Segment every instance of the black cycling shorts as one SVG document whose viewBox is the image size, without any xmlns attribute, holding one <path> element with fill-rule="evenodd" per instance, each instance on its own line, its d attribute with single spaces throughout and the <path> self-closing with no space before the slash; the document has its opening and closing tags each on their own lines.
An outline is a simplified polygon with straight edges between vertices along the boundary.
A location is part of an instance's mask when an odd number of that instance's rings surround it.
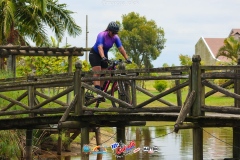
<svg viewBox="0 0 240 160">
<path fill-rule="evenodd" d="M 99 54 L 97 52 L 96 54 L 92 48 L 89 54 L 89 61 L 92 67 L 99 66 L 101 66 L 101 68 L 107 68 L 108 67 L 108 63 L 107 62 L 103 62 L 100 60 L 102 60 Z"/>
</svg>

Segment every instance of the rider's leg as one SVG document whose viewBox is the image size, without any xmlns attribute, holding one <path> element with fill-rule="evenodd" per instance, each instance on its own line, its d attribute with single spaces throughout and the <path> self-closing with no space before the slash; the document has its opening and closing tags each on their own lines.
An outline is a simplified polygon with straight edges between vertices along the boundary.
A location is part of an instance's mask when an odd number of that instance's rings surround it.
<svg viewBox="0 0 240 160">
<path fill-rule="evenodd" d="M 104 84 L 105 80 L 101 81 L 100 80 L 100 85 L 102 92 L 104 90 L 103 86 L 104 88 Z M 105 68 L 101 68 L 102 71 L 107 69 Z M 101 77 L 105 77 L 104 73 L 102 76 L 101 74 Z"/>
<path fill-rule="evenodd" d="M 94 87 L 100 90 L 101 90 L 101 82 L 99 81 L 93 81 Z M 92 70 L 95 71 L 101 71 L 101 66 L 96 66 L 92 67 Z M 100 77 L 100 75 L 98 74 L 93 74 L 93 77 Z"/>
</svg>

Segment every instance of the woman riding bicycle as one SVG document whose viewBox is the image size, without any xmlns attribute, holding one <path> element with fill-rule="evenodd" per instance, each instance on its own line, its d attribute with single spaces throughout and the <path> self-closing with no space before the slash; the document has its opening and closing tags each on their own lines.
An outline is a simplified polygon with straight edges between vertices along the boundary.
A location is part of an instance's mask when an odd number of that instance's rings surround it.
<svg viewBox="0 0 240 160">
<path fill-rule="evenodd" d="M 89 61 L 92 67 L 93 72 L 94 71 L 97 71 L 106 70 L 108 66 L 108 62 L 107 64 L 108 58 L 108 52 L 109 50 L 113 45 L 115 43 L 119 51 L 123 56 L 126 60 L 127 63 L 132 63 L 128 57 L 128 56 L 124 48 L 118 35 L 117 36 L 119 29 L 119 25 L 115 22 L 110 22 L 108 25 L 106 30 L 101 32 L 98 34 L 96 42 L 92 48 L 89 54 Z M 102 90 L 103 84 L 103 82 L 101 81 L 94 81 L 93 83 L 96 89 Z M 92 76 L 96 77 L 100 77 L 100 75 L 99 74 L 95 74 Z M 100 95 L 97 96 L 101 97 Z"/>
</svg>

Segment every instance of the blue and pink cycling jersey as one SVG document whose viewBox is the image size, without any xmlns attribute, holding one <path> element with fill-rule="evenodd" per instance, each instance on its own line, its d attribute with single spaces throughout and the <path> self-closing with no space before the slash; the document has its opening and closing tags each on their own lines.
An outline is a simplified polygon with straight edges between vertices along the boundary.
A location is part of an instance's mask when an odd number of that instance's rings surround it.
<svg viewBox="0 0 240 160">
<path fill-rule="evenodd" d="M 121 41 L 117 34 L 112 37 L 111 38 L 108 34 L 108 31 L 105 31 L 101 32 L 98 34 L 96 42 L 93 47 L 94 51 L 99 54 L 98 47 L 100 45 L 104 46 L 103 47 L 105 57 L 108 57 L 107 52 L 108 54 L 109 49 L 113 46 L 114 42 L 116 44 L 117 48 L 121 47 L 122 45 Z"/>
</svg>

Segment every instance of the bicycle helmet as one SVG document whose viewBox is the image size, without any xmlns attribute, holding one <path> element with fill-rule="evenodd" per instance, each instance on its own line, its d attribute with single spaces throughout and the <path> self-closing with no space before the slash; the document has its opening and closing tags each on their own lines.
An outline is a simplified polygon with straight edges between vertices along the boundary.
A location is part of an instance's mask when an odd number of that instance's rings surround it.
<svg viewBox="0 0 240 160">
<path fill-rule="evenodd" d="M 108 30 L 113 32 L 114 33 L 118 33 L 119 29 L 119 25 L 115 22 L 113 21 L 109 23 L 107 29 Z"/>
</svg>

